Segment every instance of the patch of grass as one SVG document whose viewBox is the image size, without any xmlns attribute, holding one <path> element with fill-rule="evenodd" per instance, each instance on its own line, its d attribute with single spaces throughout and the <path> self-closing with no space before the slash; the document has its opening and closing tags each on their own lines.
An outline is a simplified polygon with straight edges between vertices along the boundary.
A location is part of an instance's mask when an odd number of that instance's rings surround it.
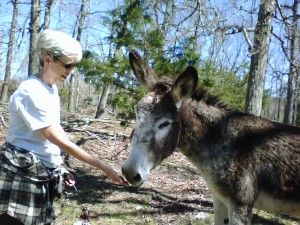
<svg viewBox="0 0 300 225">
<path fill-rule="evenodd" d="M 182 221 L 179 222 L 181 223 L 174 223 L 177 225 L 185 224 L 188 225 L 212 225 L 213 223 L 213 214 L 211 213 L 201 212 L 196 215 L 194 215 L 194 214 L 187 217 L 184 217 Z"/>
<path fill-rule="evenodd" d="M 173 196 L 165 190 L 159 190 L 143 187 L 138 188 L 132 187 L 121 187 L 106 181 L 106 178 L 102 176 L 92 176 L 96 171 L 92 169 L 85 171 L 77 170 L 78 192 L 75 192 L 71 189 L 66 191 L 70 193 L 68 197 L 61 199 L 55 203 L 57 218 L 55 225 L 71 225 L 79 219 L 83 205 L 89 207 L 91 214 L 91 223 L 94 225 L 98 224 L 105 225 L 158 225 L 162 224 L 183 225 L 204 225 L 213 224 L 213 220 L 212 205 L 211 201 L 198 200 L 198 195 L 191 199 L 183 197 L 179 199 L 180 194 Z M 284 216 L 280 216 L 254 209 L 252 225 L 296 225 L 300 224 L 300 220 Z M 201 195 L 201 191 L 197 194 Z M 170 186 L 167 190 L 171 189 Z"/>
<path fill-rule="evenodd" d="M 300 219 L 298 219 L 282 215 L 278 215 L 266 212 L 262 210 L 253 209 L 253 225 L 266 225 L 264 224 L 271 225 L 299 225 L 300 223 Z"/>
<path fill-rule="evenodd" d="M 56 222 L 55 221 L 55 225 L 63 224 L 66 225 L 70 225 L 74 222 L 78 220 L 81 213 L 82 209 L 81 207 L 77 207 L 72 203 L 65 200 L 60 200 L 54 203 L 56 217 L 58 218 Z"/>
<path fill-rule="evenodd" d="M 90 220 L 92 224 L 112 225 L 139 224 L 152 225 L 156 224 L 154 220 L 151 216 L 152 212 L 150 208 L 131 203 L 124 202 L 116 205 L 110 203 L 88 204 L 84 204 L 84 206 L 90 208 L 91 217 Z M 59 224 L 68 225 L 80 220 L 80 218 L 82 207 L 81 205 L 77 205 L 74 201 L 67 200 L 65 199 L 61 199 L 55 203 L 55 206 L 59 220 L 54 224 L 58 225 Z"/>
<path fill-rule="evenodd" d="M 98 224 L 105 225 L 155 225 L 162 224 L 156 219 L 160 215 L 166 217 L 165 220 L 166 224 L 179 225 L 209 225 L 213 224 L 213 214 L 209 212 L 193 212 L 184 214 L 178 213 L 174 216 L 169 215 L 169 219 L 166 218 L 167 212 L 158 210 L 148 205 L 144 199 L 140 201 L 128 198 L 123 201 L 116 204 L 115 202 L 90 203 L 84 204 L 87 207 L 91 209 L 91 223 L 94 225 Z M 77 204 L 75 200 L 66 199 L 61 199 L 55 203 L 56 212 L 59 219 L 56 221 L 55 225 L 70 225 L 79 220 L 82 208 L 83 205 Z M 252 224 L 255 225 L 296 225 L 300 224 L 300 220 L 284 216 L 272 214 L 261 210 L 254 209 Z"/>
</svg>

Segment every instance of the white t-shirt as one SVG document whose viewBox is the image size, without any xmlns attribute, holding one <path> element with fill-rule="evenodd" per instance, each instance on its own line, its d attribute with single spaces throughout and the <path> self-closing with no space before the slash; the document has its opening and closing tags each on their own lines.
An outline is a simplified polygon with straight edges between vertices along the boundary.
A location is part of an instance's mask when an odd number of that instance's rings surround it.
<svg viewBox="0 0 300 225">
<path fill-rule="evenodd" d="M 35 76 L 30 76 L 28 79 L 21 83 L 10 99 L 10 113 L 8 134 L 6 140 L 8 142 L 14 145 L 25 149 L 33 153 L 37 158 L 41 160 L 44 165 L 50 168 L 57 168 L 62 164 L 61 151 L 59 147 L 53 144 L 42 136 L 37 130 L 50 126 L 60 126 L 60 100 L 56 84 L 51 87 Z"/>
</svg>

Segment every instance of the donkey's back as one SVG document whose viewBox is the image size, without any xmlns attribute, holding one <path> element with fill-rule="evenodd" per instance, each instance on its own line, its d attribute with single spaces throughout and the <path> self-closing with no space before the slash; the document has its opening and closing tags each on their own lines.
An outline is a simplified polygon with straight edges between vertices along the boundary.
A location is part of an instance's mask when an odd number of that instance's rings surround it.
<svg viewBox="0 0 300 225">
<path fill-rule="evenodd" d="M 300 217 L 300 128 L 272 122 L 253 116 L 234 112 L 230 112 L 207 130 L 204 136 L 199 138 L 197 147 L 186 154 L 202 172 L 207 180 L 212 191 L 230 207 L 235 204 L 245 204 L 248 208 L 255 207 L 266 210 L 270 212 L 290 215 Z M 189 115 L 190 122 L 194 127 L 197 122 Z M 197 153 L 201 152 L 201 156 L 192 154 L 191 152 Z M 208 153 L 203 156 L 203 151 Z"/>
<path fill-rule="evenodd" d="M 256 180 L 257 192 L 257 198 L 255 202 L 255 207 L 263 209 L 267 211 L 279 214 L 284 214 L 300 218 L 300 152 L 300 128 L 266 121 L 269 126 L 262 126 L 260 130 L 253 134 L 249 134 L 249 140 L 245 136 L 243 144 L 247 145 L 249 152 L 253 151 L 253 157 L 248 157 L 250 160 L 253 158 L 253 163 L 252 167 L 253 172 L 256 176 Z"/>
</svg>

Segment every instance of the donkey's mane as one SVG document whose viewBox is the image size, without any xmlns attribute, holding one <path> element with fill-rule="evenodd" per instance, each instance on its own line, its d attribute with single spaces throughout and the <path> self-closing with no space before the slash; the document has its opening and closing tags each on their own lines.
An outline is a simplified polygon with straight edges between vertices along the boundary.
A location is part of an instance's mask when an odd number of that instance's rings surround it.
<svg viewBox="0 0 300 225">
<path fill-rule="evenodd" d="M 222 102 L 220 98 L 219 97 L 212 94 L 206 89 L 202 87 L 198 87 L 194 93 L 191 98 L 196 101 L 198 102 L 202 101 L 206 103 L 208 105 L 217 107 L 225 110 L 226 111 L 238 111 L 225 104 L 227 103 Z M 159 83 L 156 84 L 156 91 L 159 93 L 164 92 L 170 89 L 174 83 L 175 81 L 175 79 L 171 77 L 163 77 L 163 79 L 161 79 Z"/>
<path fill-rule="evenodd" d="M 220 100 L 220 98 L 210 93 L 207 89 L 198 87 L 198 88 L 194 93 L 191 98 L 196 101 L 200 102 L 201 101 L 205 102 L 207 105 L 214 106 L 225 110 L 226 111 L 236 111 L 225 103 Z"/>
</svg>

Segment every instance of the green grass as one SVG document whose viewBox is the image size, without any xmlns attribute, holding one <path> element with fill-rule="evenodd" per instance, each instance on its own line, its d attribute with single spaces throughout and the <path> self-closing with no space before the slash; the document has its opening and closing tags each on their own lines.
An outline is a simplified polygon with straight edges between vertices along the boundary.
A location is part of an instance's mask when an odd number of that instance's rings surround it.
<svg viewBox="0 0 300 225">
<path fill-rule="evenodd" d="M 177 214 L 175 219 L 173 219 L 165 212 L 154 209 L 147 205 L 148 204 L 143 205 L 132 202 L 126 202 L 112 203 L 103 203 L 85 204 L 83 205 L 91 209 L 91 223 L 94 225 L 98 224 L 105 225 L 156 225 L 160 224 L 185 225 L 209 225 L 213 224 L 213 214 L 209 212 L 195 212 L 187 214 Z M 61 199 L 55 203 L 56 210 L 58 218 L 55 225 L 70 225 L 78 220 L 81 213 L 82 205 L 78 205 L 75 201 L 67 199 Z M 276 215 L 259 210 L 254 209 L 252 224 L 255 225 L 296 225 L 300 224 L 300 220 L 284 216 Z M 165 223 L 157 222 L 157 217 L 165 217 Z"/>
</svg>

